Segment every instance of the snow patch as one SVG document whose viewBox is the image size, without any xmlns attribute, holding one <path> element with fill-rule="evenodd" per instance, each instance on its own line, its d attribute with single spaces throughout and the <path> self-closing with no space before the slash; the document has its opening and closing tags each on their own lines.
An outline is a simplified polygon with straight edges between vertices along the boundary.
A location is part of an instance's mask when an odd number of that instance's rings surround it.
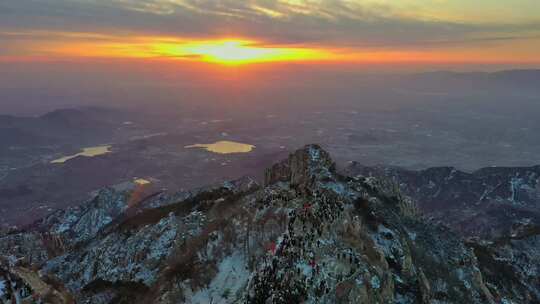
<svg viewBox="0 0 540 304">
<path fill-rule="evenodd" d="M 246 269 L 245 265 L 246 265 L 245 257 L 240 253 L 237 252 L 232 255 L 227 257 L 222 260 L 218 267 L 218 272 L 207 288 L 198 291 L 192 295 L 190 303 L 196 304 L 215 303 L 232 303 L 237 302 L 237 293 L 247 285 L 248 279 L 250 274 Z"/>
<path fill-rule="evenodd" d="M 370 281 L 371 285 L 371 287 L 375 289 L 379 289 L 381 287 L 380 283 L 380 279 L 376 275 L 372 277 Z"/>
<path fill-rule="evenodd" d="M 521 178 L 515 177 L 511 179 L 510 184 L 511 190 L 511 194 L 510 201 L 514 204 L 518 204 L 518 194 L 522 184 L 523 184 L 523 179 Z"/>
</svg>

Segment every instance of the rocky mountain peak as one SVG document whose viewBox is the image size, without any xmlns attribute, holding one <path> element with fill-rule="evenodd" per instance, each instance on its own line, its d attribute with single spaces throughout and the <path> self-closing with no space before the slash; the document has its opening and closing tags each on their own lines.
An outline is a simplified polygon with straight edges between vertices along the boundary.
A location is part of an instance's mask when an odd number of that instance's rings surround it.
<svg viewBox="0 0 540 304">
<path fill-rule="evenodd" d="M 288 159 L 281 161 L 265 171 L 265 185 L 267 186 L 279 182 L 288 182 L 295 186 L 302 185 L 306 186 L 318 179 L 322 179 L 330 175 L 335 172 L 335 164 L 328 152 L 322 149 L 319 145 L 313 144 L 304 147 L 289 155 Z"/>
</svg>

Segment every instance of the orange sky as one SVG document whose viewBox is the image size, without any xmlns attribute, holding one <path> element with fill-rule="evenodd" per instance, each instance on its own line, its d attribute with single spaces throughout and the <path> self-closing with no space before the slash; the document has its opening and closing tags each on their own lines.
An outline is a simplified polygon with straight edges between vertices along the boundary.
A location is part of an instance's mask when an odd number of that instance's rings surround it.
<svg viewBox="0 0 540 304">
<path fill-rule="evenodd" d="M 44 0 L 41 4 L 28 0 L 21 0 L 3 4 L 6 9 L 0 11 L 0 39 L 3 43 L 0 49 L 0 62 L 107 59 L 152 59 L 214 63 L 222 65 L 239 65 L 276 62 L 347 63 L 501 63 L 540 64 L 540 0 L 516 0 L 512 4 L 502 0 L 479 0 L 474 2 L 462 0 L 435 1 L 419 0 L 358 0 L 318 1 L 310 0 L 232 1 L 219 5 L 214 1 L 171 0 L 93 1 L 71 0 Z"/>
<path fill-rule="evenodd" d="M 91 38 L 99 34 L 91 33 L 31 33 L 41 37 L 36 41 L 27 41 L 19 45 L 16 53 L 0 57 L 2 61 L 19 60 L 25 61 L 40 60 L 82 60 L 90 58 L 107 58 L 154 59 L 210 62 L 225 65 L 237 65 L 253 63 L 280 62 L 384 63 L 403 62 L 449 63 L 453 62 L 500 63 L 540 63 L 537 50 L 532 50 L 531 45 L 540 48 L 540 41 L 516 41 L 510 45 L 477 46 L 417 49 L 406 48 L 402 50 L 391 48 L 357 48 L 319 45 L 275 44 L 243 37 L 221 37 L 212 39 L 148 36 L 108 36 L 102 40 Z M 41 36 L 48 36 L 54 39 L 46 40 Z"/>
</svg>

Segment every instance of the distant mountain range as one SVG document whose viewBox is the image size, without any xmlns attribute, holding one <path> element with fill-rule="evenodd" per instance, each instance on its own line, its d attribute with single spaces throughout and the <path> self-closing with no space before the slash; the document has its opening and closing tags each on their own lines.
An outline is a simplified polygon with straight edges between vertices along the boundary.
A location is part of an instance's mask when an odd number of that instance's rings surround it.
<svg viewBox="0 0 540 304">
<path fill-rule="evenodd" d="M 459 72 L 441 71 L 395 76 L 389 78 L 408 86 L 432 90 L 441 89 L 458 88 L 470 90 L 492 90 L 515 94 L 528 93 L 540 93 L 540 70 L 536 69 L 526 69 L 522 70 L 507 70 L 495 72 Z M 520 91 L 525 89 L 525 93 Z"/>
<path fill-rule="evenodd" d="M 515 70 L 506 70 L 494 72 L 462 72 L 440 71 L 415 74 L 413 75 L 417 77 L 423 77 L 426 79 L 456 79 L 474 81 L 474 80 L 481 81 L 494 81 L 508 83 L 527 85 L 538 85 L 538 81 L 540 81 L 540 69 L 517 69 Z"/>
</svg>

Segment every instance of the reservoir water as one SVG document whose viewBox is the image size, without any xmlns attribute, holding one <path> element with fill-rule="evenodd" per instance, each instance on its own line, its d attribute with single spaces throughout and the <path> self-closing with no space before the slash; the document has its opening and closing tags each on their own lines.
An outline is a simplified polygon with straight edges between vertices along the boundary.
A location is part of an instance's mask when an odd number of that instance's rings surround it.
<svg viewBox="0 0 540 304">
<path fill-rule="evenodd" d="M 101 155 L 106 154 L 111 152 L 110 148 L 112 147 L 109 145 L 104 145 L 102 146 L 98 146 L 83 148 L 82 152 L 72 155 L 62 157 L 52 161 L 50 162 L 54 164 L 63 163 L 64 163 L 70 160 L 79 156 L 92 157 Z"/>
<path fill-rule="evenodd" d="M 243 153 L 247 153 L 252 151 L 256 147 L 253 145 L 230 141 L 219 141 L 214 143 L 208 144 L 197 144 L 185 146 L 185 148 L 199 148 L 204 149 L 210 152 L 221 154 Z"/>
</svg>

